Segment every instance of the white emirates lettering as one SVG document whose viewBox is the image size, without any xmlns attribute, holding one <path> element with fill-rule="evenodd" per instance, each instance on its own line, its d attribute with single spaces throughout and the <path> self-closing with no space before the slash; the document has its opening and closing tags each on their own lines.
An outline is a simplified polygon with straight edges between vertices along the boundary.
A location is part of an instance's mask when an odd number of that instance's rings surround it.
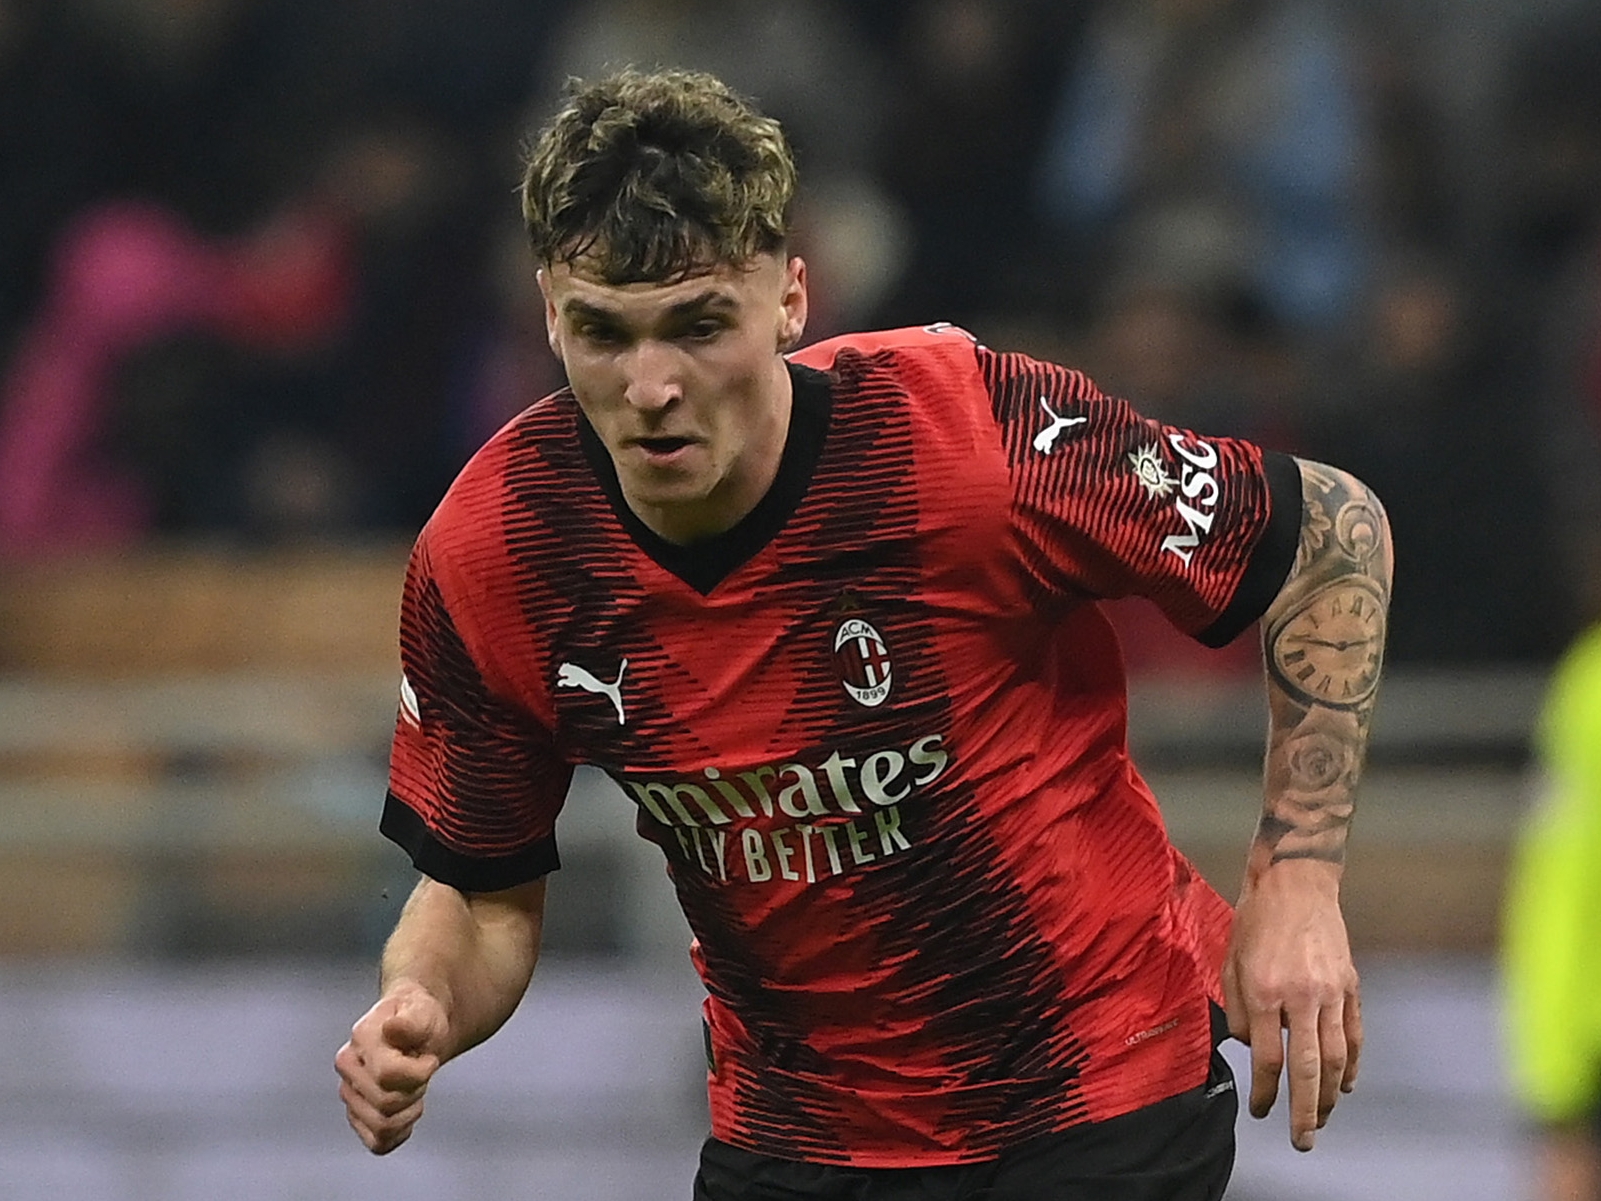
<svg viewBox="0 0 1601 1201">
<path fill-rule="evenodd" d="M 707 767 L 698 779 L 666 781 L 618 780 L 647 815 L 671 830 L 686 864 L 723 883 L 738 879 L 760 884 L 782 881 L 813 883 L 913 848 L 903 828 L 900 805 L 944 774 L 950 761 L 939 734 L 918 738 L 905 748 L 887 748 L 852 758 L 837 750 L 813 767 L 796 761 L 737 769 Z"/>
</svg>

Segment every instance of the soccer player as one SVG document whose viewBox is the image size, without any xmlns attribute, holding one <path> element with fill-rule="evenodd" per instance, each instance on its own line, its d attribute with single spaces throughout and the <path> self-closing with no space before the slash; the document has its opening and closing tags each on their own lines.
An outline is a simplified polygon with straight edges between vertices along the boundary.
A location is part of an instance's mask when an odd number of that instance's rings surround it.
<svg viewBox="0 0 1601 1201">
<path fill-rule="evenodd" d="M 375 1153 L 409 1138 L 434 1071 L 499 1028 L 523 996 L 537 957 L 547 874 L 558 866 L 555 830 L 574 764 L 598 765 L 636 802 L 638 832 L 660 846 L 695 939 L 690 952 L 704 982 L 711 1130 L 693 1187 L 696 1199 L 960 1197 L 1180 1201 L 1221 1197 L 1233 1164 L 1236 1099 L 1217 1043 L 1230 1032 L 1251 1044 L 1250 1111 L 1265 1116 L 1287 1075 L 1290 1139 L 1304 1150 L 1356 1076 L 1361 1034 L 1357 978 L 1337 897 L 1382 650 L 1392 567 L 1388 527 L 1378 499 L 1346 472 L 1148 420 L 1071 369 L 986 347 L 948 325 L 843 336 L 799 350 L 807 314 L 807 267 L 785 249 L 794 166 L 781 129 L 708 75 L 624 72 L 575 90 L 531 148 L 522 193 L 553 348 L 570 384 L 511 421 L 467 465 L 418 539 L 403 592 L 403 683 L 383 826 L 423 874 L 383 952 L 381 995 L 335 1058 L 351 1125 Z M 1169 842 L 1155 799 L 1128 757 L 1124 668 L 1099 598 L 1146 595 L 1180 628 L 1215 646 L 1262 622 L 1270 709 L 1264 804 L 1233 913 Z"/>
<path fill-rule="evenodd" d="M 1534 1176 L 1528 1194 L 1532 1201 L 1601 1201 L 1601 940 L 1596 933 L 1601 914 L 1601 625 L 1592 625 L 1567 650 L 1553 672 L 1533 742 L 1542 787 L 1538 806 L 1524 819 L 1508 874 L 1502 955 L 1510 1075 L 1515 1103 L 1529 1123 Z"/>
</svg>

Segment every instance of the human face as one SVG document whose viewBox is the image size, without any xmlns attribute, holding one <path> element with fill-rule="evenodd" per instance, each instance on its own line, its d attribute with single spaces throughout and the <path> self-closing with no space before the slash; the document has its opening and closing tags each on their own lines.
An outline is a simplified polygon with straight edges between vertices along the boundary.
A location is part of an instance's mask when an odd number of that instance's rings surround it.
<svg viewBox="0 0 1601 1201">
<path fill-rule="evenodd" d="M 808 312 L 803 261 L 761 254 L 746 265 L 724 264 L 670 283 L 605 284 L 584 271 L 584 265 L 555 264 L 539 271 L 549 338 L 580 407 L 613 460 L 625 500 L 647 526 L 672 542 L 687 543 L 731 528 L 755 506 L 775 479 L 787 434 L 792 396 L 782 351 L 798 342 Z"/>
</svg>

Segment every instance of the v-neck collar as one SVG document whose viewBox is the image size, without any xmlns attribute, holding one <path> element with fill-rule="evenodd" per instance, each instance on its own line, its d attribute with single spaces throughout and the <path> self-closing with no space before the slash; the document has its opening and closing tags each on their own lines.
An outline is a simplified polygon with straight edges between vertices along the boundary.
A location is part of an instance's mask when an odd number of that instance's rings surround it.
<svg viewBox="0 0 1601 1201">
<path fill-rule="evenodd" d="M 668 541 L 647 527 L 626 503 L 610 454 L 580 410 L 577 415 L 579 442 L 587 462 L 625 530 L 646 555 L 704 596 L 761 550 L 779 533 L 804 497 L 821 454 L 829 426 L 833 397 L 826 373 L 790 362 L 786 364 L 793 386 L 790 422 L 779 468 L 774 481 L 755 507 L 731 529 L 684 546 Z"/>
</svg>

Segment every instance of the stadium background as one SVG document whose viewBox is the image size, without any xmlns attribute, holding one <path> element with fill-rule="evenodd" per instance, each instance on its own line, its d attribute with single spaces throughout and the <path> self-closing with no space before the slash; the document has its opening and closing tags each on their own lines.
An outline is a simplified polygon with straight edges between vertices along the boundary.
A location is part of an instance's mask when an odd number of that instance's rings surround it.
<svg viewBox="0 0 1601 1201">
<path fill-rule="evenodd" d="M 374 833 L 395 691 L 393 622 L 408 539 L 476 442 L 558 378 L 544 345 L 513 202 L 519 132 L 552 105 L 562 78 L 611 62 L 673 62 L 715 69 L 787 122 L 803 165 L 799 242 L 815 271 L 814 337 L 852 326 L 954 320 L 987 341 L 1073 362 L 1157 415 L 1342 464 L 1379 488 L 1401 548 L 1391 661 L 1345 889 L 1372 1030 L 1363 1081 L 1309 1159 L 1289 1152 L 1281 1117 L 1242 1125 L 1242 1163 L 1230 1201 L 1518 1197 L 1528 1150 L 1506 1093 L 1493 962 L 1505 855 L 1529 795 L 1528 732 L 1553 657 L 1601 608 L 1601 17 L 1582 0 L 785 0 L 0 0 L 0 883 L 0 1201 L 532 1197 L 626 1201 L 683 1195 L 703 1121 L 693 983 L 665 882 L 614 793 L 585 778 L 565 818 L 545 964 L 509 1030 L 444 1073 L 416 1141 L 388 1161 L 368 1158 L 342 1124 L 330 1056 L 371 996 L 373 958 L 410 880 L 402 859 Z M 1134 675 L 1133 736 L 1182 845 L 1230 892 L 1257 808 L 1262 713 L 1252 645 L 1202 654 L 1120 605 Z"/>
</svg>

